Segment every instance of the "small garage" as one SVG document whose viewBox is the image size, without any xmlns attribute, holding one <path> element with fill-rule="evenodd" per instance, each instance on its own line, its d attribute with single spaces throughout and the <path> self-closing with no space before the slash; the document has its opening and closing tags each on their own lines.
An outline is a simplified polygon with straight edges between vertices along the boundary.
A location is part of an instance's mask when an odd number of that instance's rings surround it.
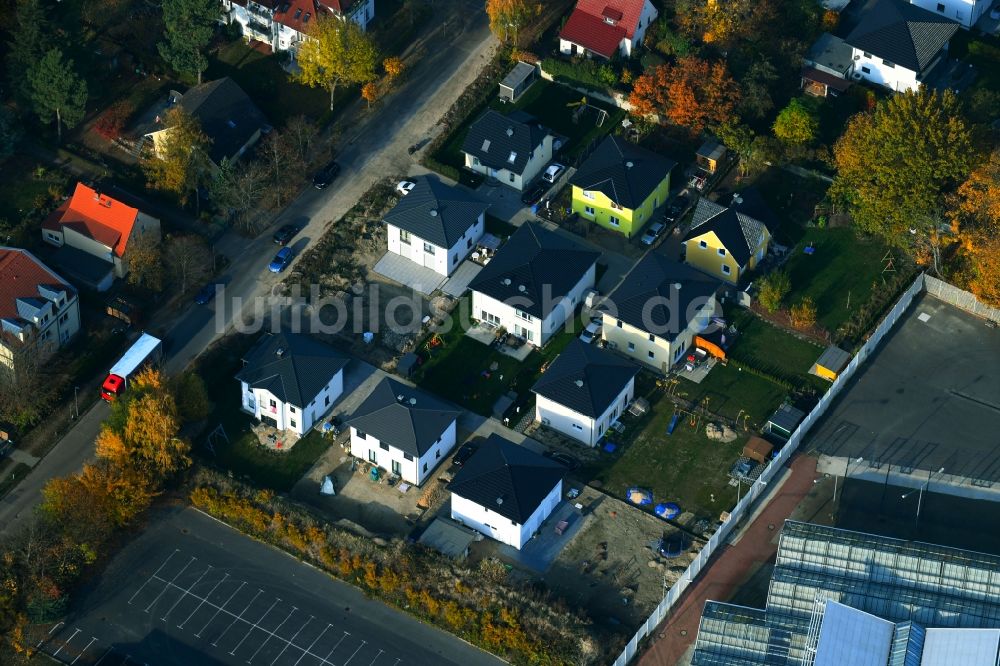
<svg viewBox="0 0 1000 666">
<path fill-rule="evenodd" d="M 751 436 L 743 448 L 742 455 L 747 458 L 761 463 L 765 463 L 769 460 L 774 447 L 773 445 L 760 437 L 755 436 Z"/>
<path fill-rule="evenodd" d="M 849 363 L 851 357 L 849 353 L 834 345 L 830 345 L 823 353 L 812 367 L 810 373 L 821 378 L 831 381 L 835 380 Z"/>
<path fill-rule="evenodd" d="M 727 152 L 725 146 L 716 141 L 710 140 L 704 143 L 698 150 L 696 154 L 696 161 L 697 165 L 710 174 L 715 173 Z"/>
<path fill-rule="evenodd" d="M 504 101 L 514 103 L 537 80 L 538 74 L 538 68 L 534 65 L 519 61 L 511 71 L 503 80 L 499 86 L 499 98 Z"/>
</svg>

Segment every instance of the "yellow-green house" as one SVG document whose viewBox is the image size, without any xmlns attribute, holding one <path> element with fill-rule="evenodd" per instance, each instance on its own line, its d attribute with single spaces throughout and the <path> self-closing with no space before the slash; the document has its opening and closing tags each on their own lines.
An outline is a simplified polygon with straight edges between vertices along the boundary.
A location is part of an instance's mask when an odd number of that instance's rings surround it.
<svg viewBox="0 0 1000 666">
<path fill-rule="evenodd" d="M 753 270 L 765 256 L 772 235 L 766 224 L 739 207 L 726 207 L 702 197 L 696 205 L 690 228 L 682 242 L 685 249 L 685 262 L 712 276 L 733 284 L 738 284 L 747 271 Z"/>
<path fill-rule="evenodd" d="M 622 233 L 630 238 L 639 233 L 645 225 L 651 221 L 655 210 L 666 202 L 670 188 L 670 172 L 675 165 L 674 161 L 613 136 L 607 136 L 585 160 L 570 180 L 572 187 L 572 210 L 581 217 L 608 229 Z"/>
</svg>

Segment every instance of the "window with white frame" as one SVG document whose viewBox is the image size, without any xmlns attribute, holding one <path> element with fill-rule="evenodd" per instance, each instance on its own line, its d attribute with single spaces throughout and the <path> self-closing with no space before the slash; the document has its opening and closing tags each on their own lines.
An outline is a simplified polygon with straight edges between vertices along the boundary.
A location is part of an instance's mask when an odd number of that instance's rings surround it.
<svg viewBox="0 0 1000 666">
<path fill-rule="evenodd" d="M 615 216 L 609 215 L 608 219 L 609 223 L 613 226 L 620 226 L 620 220 L 619 218 Z"/>
<path fill-rule="evenodd" d="M 708 248 L 707 243 L 705 240 L 701 240 L 700 242 L 699 240 L 699 247 L 703 249 Z"/>
<path fill-rule="evenodd" d="M 401 243 L 406 244 L 410 244 L 411 236 L 410 232 L 401 229 L 399 232 L 399 239 Z"/>
<path fill-rule="evenodd" d="M 723 257 L 726 256 L 726 252 L 725 248 L 718 248 L 717 251 L 718 255 Z"/>
<path fill-rule="evenodd" d="M 515 309 L 515 313 L 517 317 L 530 322 L 534 320 L 533 316 L 519 309 Z"/>
<path fill-rule="evenodd" d="M 731 274 L 731 270 L 730 266 L 726 264 L 722 264 L 722 273 L 727 275 Z"/>
<path fill-rule="evenodd" d="M 435 254 L 435 248 L 432 244 L 425 242 L 423 245 L 424 252 L 430 254 Z"/>
<path fill-rule="evenodd" d="M 584 208 L 585 214 L 590 215 L 588 216 L 593 216 L 595 215 L 595 211 L 594 207 L 590 206 L 585 206 Z"/>
<path fill-rule="evenodd" d="M 595 196 L 594 192 L 587 190 L 583 190 L 582 192 L 582 196 L 587 199 L 592 200 L 596 197 Z"/>
</svg>

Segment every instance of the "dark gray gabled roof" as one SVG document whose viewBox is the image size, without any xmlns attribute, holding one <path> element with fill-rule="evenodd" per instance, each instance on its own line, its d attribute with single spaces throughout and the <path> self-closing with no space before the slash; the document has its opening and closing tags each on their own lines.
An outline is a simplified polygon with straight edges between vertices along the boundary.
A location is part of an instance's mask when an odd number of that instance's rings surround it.
<svg viewBox="0 0 1000 666">
<path fill-rule="evenodd" d="M 348 421 L 348 425 L 373 436 L 380 441 L 419 458 L 436 443 L 445 431 L 461 415 L 458 409 L 429 393 L 386 376 L 373 390 L 357 409 Z"/>
<path fill-rule="evenodd" d="M 586 190 L 601 192 L 614 202 L 626 209 L 634 209 L 640 206 L 667 176 L 676 162 L 614 136 L 607 136 L 583 163 L 570 180 L 571 184 Z"/>
<path fill-rule="evenodd" d="M 506 116 L 492 109 L 487 111 L 471 125 L 461 151 L 478 158 L 484 166 L 496 169 L 506 169 L 517 174 L 522 174 L 533 151 L 538 149 L 550 131 L 542 126 L 535 118 L 523 112 L 516 111 Z"/>
<path fill-rule="evenodd" d="M 573 340 L 545 371 L 532 388 L 533 392 L 583 415 L 596 418 L 604 414 L 621 392 L 639 371 L 639 367 L 633 363 L 595 345 L 586 343 L 578 338 Z"/>
<path fill-rule="evenodd" d="M 858 20 L 858 24 L 845 40 L 850 45 L 918 73 L 924 71 L 959 28 L 958 23 L 902 0 L 875 0 L 873 4 L 867 5 Z"/>
<path fill-rule="evenodd" d="M 207 153 L 214 163 L 220 164 L 223 158 L 232 158 L 252 138 L 255 133 L 268 125 L 268 120 L 235 81 L 228 77 L 203 83 L 190 89 L 182 95 L 179 104 L 190 115 L 198 121 L 203 132 L 212 141 Z"/>
<path fill-rule="evenodd" d="M 716 293 L 722 283 L 687 265 L 672 261 L 655 252 L 650 252 L 629 272 L 608 298 L 609 302 L 605 309 L 608 314 L 642 330 L 658 329 L 653 334 L 671 341 L 685 329 L 707 299 Z"/>
<path fill-rule="evenodd" d="M 682 240 L 687 241 L 713 231 L 722 244 L 740 266 L 744 266 L 760 243 L 766 227 L 763 223 L 735 208 L 728 208 L 704 198 L 700 198 L 695 208 L 690 229 Z"/>
<path fill-rule="evenodd" d="M 479 219 L 490 205 L 471 193 L 445 184 L 435 178 L 419 177 L 412 180 L 416 186 L 395 205 L 384 217 L 385 222 L 411 233 L 440 247 L 451 248 Z"/>
<path fill-rule="evenodd" d="M 244 367 L 236 374 L 236 379 L 247 384 L 252 388 L 267 390 L 280 400 L 301 408 L 307 406 L 335 375 L 347 365 L 350 358 L 332 347 L 305 334 L 281 333 L 265 335 L 244 357 Z"/>
<path fill-rule="evenodd" d="M 527 521 L 545 498 L 565 476 L 567 468 L 522 446 L 513 443 L 495 434 L 491 434 L 472 456 L 466 461 L 449 486 L 452 493 L 473 502 L 521 525 Z"/>
<path fill-rule="evenodd" d="M 559 299 L 565 296 L 597 261 L 599 253 L 588 249 L 575 241 L 530 222 L 526 222 L 518 228 L 490 261 L 470 283 L 469 288 L 516 307 L 524 312 L 543 319 L 554 309 Z"/>
</svg>

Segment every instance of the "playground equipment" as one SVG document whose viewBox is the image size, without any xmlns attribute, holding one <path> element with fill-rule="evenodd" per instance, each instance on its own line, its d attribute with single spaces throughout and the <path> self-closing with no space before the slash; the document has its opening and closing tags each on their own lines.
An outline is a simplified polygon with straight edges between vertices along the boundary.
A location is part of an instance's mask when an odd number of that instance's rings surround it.
<svg viewBox="0 0 1000 666">
<path fill-rule="evenodd" d="M 597 112 L 596 126 L 601 127 L 607 116 L 607 112 L 603 109 L 589 104 L 586 95 L 578 101 L 567 103 L 567 108 L 573 108 L 572 119 L 573 123 L 578 123 L 582 115 L 589 106 Z"/>
</svg>

